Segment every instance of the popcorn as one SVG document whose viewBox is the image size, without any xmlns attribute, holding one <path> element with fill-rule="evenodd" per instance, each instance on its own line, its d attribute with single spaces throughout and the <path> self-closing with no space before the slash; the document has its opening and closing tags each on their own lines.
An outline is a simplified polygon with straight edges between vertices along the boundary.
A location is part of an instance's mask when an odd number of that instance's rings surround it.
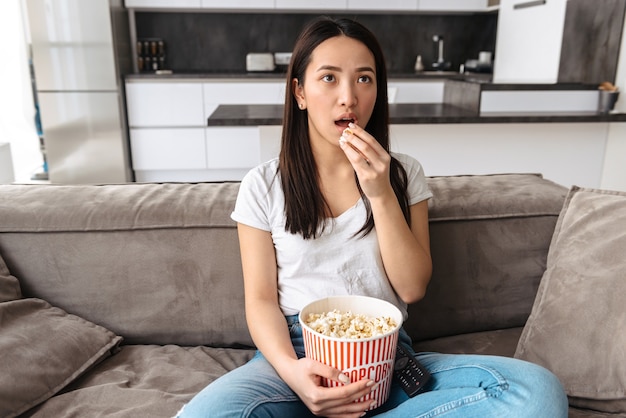
<svg viewBox="0 0 626 418">
<path fill-rule="evenodd" d="M 376 409 L 388 399 L 392 383 L 394 362 L 400 326 L 403 320 L 402 312 L 394 305 L 384 300 L 360 295 L 328 296 L 314 301 L 302 307 L 299 315 L 306 357 L 342 371 L 353 383 L 367 378 L 377 383 L 375 389 L 357 400 L 369 404 L 369 409 Z M 321 384 L 326 387 L 335 387 L 344 386 L 343 382 L 334 379 L 322 377 Z"/>
<path fill-rule="evenodd" d="M 343 312 L 336 309 L 320 314 L 310 313 L 304 323 L 317 332 L 325 336 L 338 338 L 353 339 L 364 339 L 383 335 L 394 330 L 397 326 L 396 322 L 390 317 L 385 316 L 377 317 L 369 317 L 365 315 L 354 314 L 350 311 Z"/>
</svg>

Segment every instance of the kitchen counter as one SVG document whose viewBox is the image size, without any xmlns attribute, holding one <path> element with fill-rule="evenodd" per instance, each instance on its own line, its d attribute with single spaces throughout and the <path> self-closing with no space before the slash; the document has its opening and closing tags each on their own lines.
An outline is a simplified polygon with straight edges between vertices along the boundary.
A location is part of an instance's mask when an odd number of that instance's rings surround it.
<svg viewBox="0 0 626 418">
<path fill-rule="evenodd" d="M 176 72 L 160 74 L 150 73 L 129 74 L 125 76 L 125 80 L 148 80 L 152 81 L 159 80 L 192 80 L 231 79 L 257 79 L 280 80 L 284 79 L 286 75 L 285 71 L 254 72 L 236 71 L 195 71 L 193 72 Z M 492 74 L 473 73 L 459 74 L 461 73 L 450 71 L 426 71 L 422 72 L 412 72 L 388 73 L 388 80 L 423 80 L 444 79 L 471 80 L 476 82 L 487 83 L 491 81 Z"/>
<path fill-rule="evenodd" d="M 626 114 L 622 113 L 601 114 L 596 112 L 540 112 L 536 113 L 520 112 L 491 112 L 479 114 L 470 110 L 448 104 L 432 103 L 412 103 L 389 104 L 390 116 L 390 124 L 466 124 L 485 123 L 555 123 L 600 122 L 626 122 Z M 259 126 L 282 125 L 283 105 L 221 105 L 208 117 L 207 126 Z"/>
<path fill-rule="evenodd" d="M 492 74 L 482 73 L 460 73 L 452 71 L 425 71 L 423 72 L 397 72 L 388 74 L 388 81 L 409 80 L 444 80 L 462 82 L 475 86 L 483 91 L 516 90 L 550 91 L 557 90 L 594 90 L 598 86 L 579 83 L 555 83 L 551 84 L 525 83 L 492 83 Z M 257 79 L 270 80 L 283 80 L 287 74 L 283 71 L 259 72 L 231 71 L 195 71 L 193 72 L 177 72 L 161 74 L 150 73 L 128 74 L 124 78 L 129 81 L 186 81 L 223 80 L 253 80 Z"/>
</svg>

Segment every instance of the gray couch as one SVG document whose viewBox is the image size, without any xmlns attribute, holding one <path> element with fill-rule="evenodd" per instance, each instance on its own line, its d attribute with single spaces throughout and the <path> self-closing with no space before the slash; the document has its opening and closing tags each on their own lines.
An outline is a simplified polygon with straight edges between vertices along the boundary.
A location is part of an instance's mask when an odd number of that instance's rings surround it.
<svg viewBox="0 0 626 418">
<path fill-rule="evenodd" d="M 89 185 L 85 186 L 27 185 L 0 186 L 0 392 L 0 416 L 49 417 L 170 417 L 210 381 L 250 359 L 253 351 L 244 316 L 242 277 L 235 224 L 229 218 L 238 191 L 238 183 Z M 439 177 L 427 179 L 435 196 L 430 202 L 430 221 L 434 274 L 425 299 L 410 307 L 410 319 L 404 324 L 419 351 L 513 355 L 530 312 L 546 265 L 547 253 L 568 190 L 537 175 L 506 175 Z M 619 416 L 572 408 L 570 417 Z"/>
</svg>

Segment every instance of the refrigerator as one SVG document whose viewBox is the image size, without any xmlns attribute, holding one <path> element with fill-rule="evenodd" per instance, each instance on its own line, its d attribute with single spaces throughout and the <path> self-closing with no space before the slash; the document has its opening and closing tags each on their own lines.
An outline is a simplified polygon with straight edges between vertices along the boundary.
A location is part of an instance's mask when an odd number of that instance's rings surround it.
<svg viewBox="0 0 626 418">
<path fill-rule="evenodd" d="M 123 83 L 122 76 L 132 70 L 130 55 L 128 15 L 121 0 L 25 0 L 24 4 L 30 36 L 35 82 L 50 182 L 61 184 L 88 184 L 121 183 L 133 180 L 130 163 Z"/>
</svg>

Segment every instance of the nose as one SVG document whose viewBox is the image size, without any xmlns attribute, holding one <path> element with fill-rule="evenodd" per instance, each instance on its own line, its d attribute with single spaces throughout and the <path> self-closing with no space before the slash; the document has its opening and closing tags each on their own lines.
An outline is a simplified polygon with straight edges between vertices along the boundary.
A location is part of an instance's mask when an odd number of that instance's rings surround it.
<svg viewBox="0 0 626 418">
<path fill-rule="evenodd" d="M 340 85 L 339 104 L 349 109 L 353 107 L 357 104 L 357 98 L 355 86 L 349 82 L 345 82 Z"/>
</svg>

